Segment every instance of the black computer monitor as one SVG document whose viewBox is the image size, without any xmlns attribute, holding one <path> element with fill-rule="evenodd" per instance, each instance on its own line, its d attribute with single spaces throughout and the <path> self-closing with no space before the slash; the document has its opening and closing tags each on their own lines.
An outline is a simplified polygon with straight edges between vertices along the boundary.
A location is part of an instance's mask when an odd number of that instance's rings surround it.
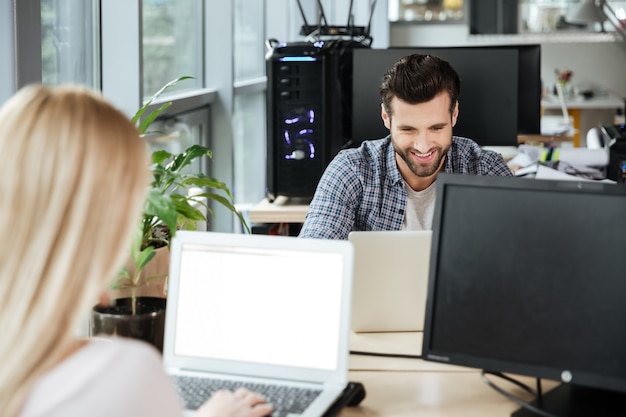
<svg viewBox="0 0 626 417">
<path fill-rule="evenodd" d="M 625 185 L 570 181 L 537 180 L 509 177 L 470 176 L 457 174 L 439 174 L 437 184 L 423 349 L 424 359 L 492 371 L 525 375 L 563 382 L 558 388 L 543 397 L 543 407 L 557 410 L 556 415 L 601 415 L 602 407 L 612 407 L 607 399 L 596 403 L 594 397 L 619 399 L 620 413 L 609 415 L 626 415 L 626 255 L 624 246 L 626 230 L 626 189 Z"/>
<path fill-rule="evenodd" d="M 513 45 L 504 46 L 370 49 L 355 49 L 353 57 L 353 87 L 352 142 L 356 147 L 362 140 L 384 138 L 388 133 L 380 117 L 380 106 L 381 100 L 378 89 L 384 74 L 398 59 L 413 53 L 422 53 L 436 55 L 449 62 L 457 71 L 461 77 L 460 112 L 453 134 L 469 137 L 484 146 L 517 146 L 517 135 L 522 134 L 540 134 L 541 76 L 541 45 Z"/>
</svg>

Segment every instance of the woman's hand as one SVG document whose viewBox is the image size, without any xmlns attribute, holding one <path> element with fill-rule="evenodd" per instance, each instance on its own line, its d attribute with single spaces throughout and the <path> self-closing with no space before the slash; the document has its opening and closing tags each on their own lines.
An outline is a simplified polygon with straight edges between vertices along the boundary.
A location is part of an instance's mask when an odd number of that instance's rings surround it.
<svg viewBox="0 0 626 417">
<path fill-rule="evenodd" d="M 234 392 L 227 390 L 219 390 L 204 404 L 198 410 L 197 417 L 263 417 L 268 416 L 272 413 L 273 409 L 271 405 L 266 403 L 264 398 L 260 395 L 243 388 L 239 388 Z"/>
</svg>

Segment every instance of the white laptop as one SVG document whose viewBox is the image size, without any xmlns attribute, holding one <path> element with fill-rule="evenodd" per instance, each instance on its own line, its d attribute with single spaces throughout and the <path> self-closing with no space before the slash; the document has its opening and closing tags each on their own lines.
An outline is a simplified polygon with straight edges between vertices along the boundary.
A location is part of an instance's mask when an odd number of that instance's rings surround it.
<svg viewBox="0 0 626 417">
<path fill-rule="evenodd" d="M 348 382 L 349 326 L 353 257 L 353 250 L 350 242 L 298 238 L 285 236 L 252 235 L 190 231 L 179 231 L 172 243 L 164 347 L 164 364 L 166 371 L 180 388 L 183 382 L 189 383 L 199 392 L 209 378 L 223 381 L 217 388 L 235 389 L 241 383 L 280 386 L 304 390 L 295 395 L 300 403 L 310 397 L 314 400 L 301 414 L 291 411 L 286 415 L 321 416 L 341 394 Z M 212 393 L 213 388 L 205 390 L 195 402 L 184 398 L 186 415 L 191 415 Z M 267 394 L 260 385 L 250 388 L 261 393 L 277 408 L 286 394 Z"/>
<path fill-rule="evenodd" d="M 354 245 L 354 268 L 351 331 L 359 332 L 423 331 L 428 282 L 431 240 L 432 231 L 357 231 L 349 233 L 349 241 Z"/>
</svg>

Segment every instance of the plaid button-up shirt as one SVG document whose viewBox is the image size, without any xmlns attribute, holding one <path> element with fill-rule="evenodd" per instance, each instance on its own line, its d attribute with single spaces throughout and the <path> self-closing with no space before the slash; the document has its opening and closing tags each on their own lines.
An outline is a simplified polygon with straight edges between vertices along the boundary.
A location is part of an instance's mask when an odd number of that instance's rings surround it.
<svg viewBox="0 0 626 417">
<path fill-rule="evenodd" d="M 389 136 L 383 139 L 364 141 L 360 147 L 341 151 L 329 164 L 319 182 L 299 237 L 310 238 L 347 239 L 349 233 L 354 230 L 376 231 L 383 230 L 400 230 L 402 226 L 407 200 L 403 179 L 396 164 L 395 153 Z M 470 139 L 454 136 L 445 161 L 445 172 L 475 175 L 512 176 L 512 173 L 499 153 L 483 149 Z"/>
</svg>

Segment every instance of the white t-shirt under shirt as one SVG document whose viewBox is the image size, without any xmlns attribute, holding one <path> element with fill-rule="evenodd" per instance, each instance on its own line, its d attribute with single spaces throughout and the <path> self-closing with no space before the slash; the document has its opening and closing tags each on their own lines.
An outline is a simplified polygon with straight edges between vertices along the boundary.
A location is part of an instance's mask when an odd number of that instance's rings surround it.
<svg viewBox="0 0 626 417">
<path fill-rule="evenodd" d="M 402 227 L 402 230 L 431 230 L 433 221 L 435 201 L 436 191 L 436 181 L 423 191 L 415 191 L 404 181 L 407 198 L 407 202 L 405 214 Z"/>
<path fill-rule="evenodd" d="M 182 416 L 182 405 L 176 390 L 163 369 L 162 359 L 158 351 L 148 344 L 136 340 L 119 338 L 103 339 L 95 338 L 44 376 L 36 383 L 19 417 L 86 417 L 135 416 L 166 417 Z"/>
</svg>

